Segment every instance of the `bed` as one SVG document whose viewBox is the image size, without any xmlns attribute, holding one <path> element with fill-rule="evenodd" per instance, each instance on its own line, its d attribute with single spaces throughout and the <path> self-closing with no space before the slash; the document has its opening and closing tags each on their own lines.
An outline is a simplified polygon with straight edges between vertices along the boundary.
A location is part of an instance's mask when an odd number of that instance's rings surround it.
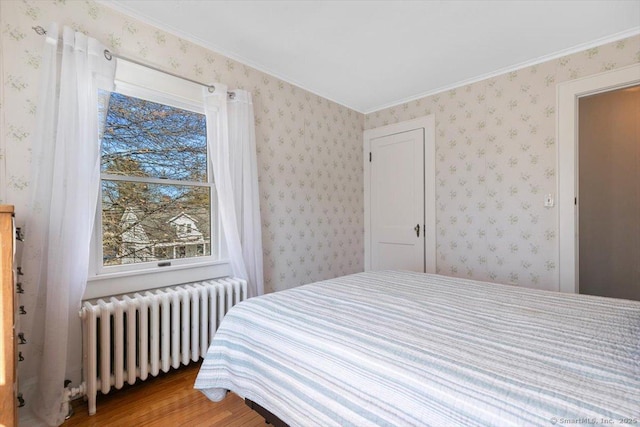
<svg viewBox="0 0 640 427">
<path fill-rule="evenodd" d="M 269 411 L 290 426 L 549 426 L 555 424 L 640 424 L 640 302 L 582 295 L 564 294 L 420 273 L 385 271 L 360 273 L 307 285 L 246 300 L 230 310 L 221 324 L 203 362 L 194 386 L 213 401 L 222 400 L 229 389 Z"/>
</svg>

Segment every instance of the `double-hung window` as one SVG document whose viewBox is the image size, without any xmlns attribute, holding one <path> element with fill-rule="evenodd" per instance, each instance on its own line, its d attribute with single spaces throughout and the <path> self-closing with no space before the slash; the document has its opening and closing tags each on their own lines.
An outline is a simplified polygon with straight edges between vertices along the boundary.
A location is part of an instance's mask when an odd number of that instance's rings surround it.
<svg viewBox="0 0 640 427">
<path fill-rule="evenodd" d="M 94 238 L 92 264 L 87 297 L 135 291 L 208 278 L 216 274 L 209 267 L 220 260 L 222 251 L 215 190 L 209 158 L 204 110 L 202 103 L 202 86 L 128 62 L 119 60 L 114 91 L 101 98 L 106 100 L 100 111 L 104 124 L 101 141 L 101 186 Z"/>
</svg>

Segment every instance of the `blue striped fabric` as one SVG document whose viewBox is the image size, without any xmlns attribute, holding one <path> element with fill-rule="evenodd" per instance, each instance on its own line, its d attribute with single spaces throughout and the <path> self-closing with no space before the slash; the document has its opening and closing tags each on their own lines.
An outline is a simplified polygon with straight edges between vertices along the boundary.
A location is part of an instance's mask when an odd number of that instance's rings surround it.
<svg viewBox="0 0 640 427">
<path fill-rule="evenodd" d="M 640 302 L 579 295 L 563 294 L 419 273 L 390 271 L 361 273 L 308 285 L 247 300 L 232 308 L 220 325 L 194 385 L 212 400 L 220 401 L 229 389 L 265 407 L 291 426 L 549 426 L 556 424 L 600 424 L 628 419 L 640 425 Z"/>
</svg>

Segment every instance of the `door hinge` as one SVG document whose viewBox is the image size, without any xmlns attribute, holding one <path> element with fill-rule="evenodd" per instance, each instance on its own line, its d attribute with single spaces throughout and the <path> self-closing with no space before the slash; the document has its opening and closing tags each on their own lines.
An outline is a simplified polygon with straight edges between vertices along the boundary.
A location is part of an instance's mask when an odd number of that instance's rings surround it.
<svg viewBox="0 0 640 427">
<path fill-rule="evenodd" d="M 574 200 L 574 205 L 577 205 L 577 197 L 575 197 Z"/>
<path fill-rule="evenodd" d="M 370 152 L 369 155 L 369 161 L 372 162 L 372 152 Z"/>
</svg>

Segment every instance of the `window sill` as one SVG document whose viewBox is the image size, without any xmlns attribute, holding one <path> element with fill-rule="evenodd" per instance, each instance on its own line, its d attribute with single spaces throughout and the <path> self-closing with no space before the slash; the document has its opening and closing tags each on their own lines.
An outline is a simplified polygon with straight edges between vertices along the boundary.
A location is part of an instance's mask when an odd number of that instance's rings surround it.
<svg viewBox="0 0 640 427">
<path fill-rule="evenodd" d="M 83 300 L 87 300 L 116 295 L 138 292 L 165 287 L 222 277 L 231 275 L 231 269 L 227 260 L 207 263 L 184 265 L 170 267 L 154 268 L 142 270 L 102 274 L 89 277 Z"/>
</svg>

